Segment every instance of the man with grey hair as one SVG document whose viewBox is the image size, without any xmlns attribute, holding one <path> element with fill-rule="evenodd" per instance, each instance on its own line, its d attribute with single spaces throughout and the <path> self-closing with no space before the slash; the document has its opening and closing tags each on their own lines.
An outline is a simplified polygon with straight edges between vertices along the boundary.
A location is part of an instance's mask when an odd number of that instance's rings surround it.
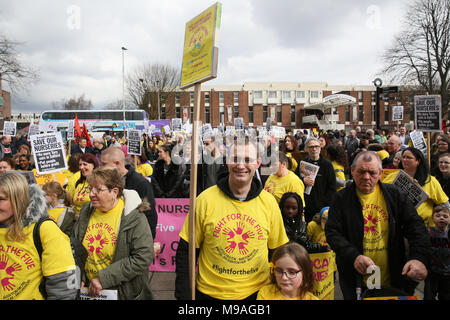
<svg viewBox="0 0 450 320">
<path fill-rule="evenodd" d="M 314 179 L 311 173 L 302 169 L 300 164 L 297 168 L 295 172 L 302 180 L 306 187 L 312 187 L 310 193 L 305 195 L 305 218 L 306 222 L 310 222 L 315 214 L 319 213 L 323 207 L 328 207 L 336 191 L 336 178 L 333 166 L 330 161 L 322 157 L 319 138 L 312 137 L 306 140 L 305 145 L 305 149 L 308 155 L 303 161 L 319 166 L 319 170 Z"/>
<path fill-rule="evenodd" d="M 387 286 L 403 290 L 411 287 L 408 282 L 425 280 L 427 273 L 427 267 L 431 254 L 431 244 L 424 224 L 413 205 L 401 191 L 393 185 L 381 183 L 382 165 L 379 157 L 375 151 L 364 151 L 357 155 L 351 167 L 354 183 L 337 193 L 331 204 L 325 230 L 326 239 L 332 249 L 336 254 L 336 261 L 338 269 L 340 286 L 345 300 L 357 299 L 356 287 L 373 289 L 382 286 Z M 409 246 L 408 255 L 406 251 L 404 237 L 408 240 Z M 414 294 L 406 291 L 408 296 Z"/>
<path fill-rule="evenodd" d="M 386 160 L 386 165 L 388 165 L 392 164 L 396 153 L 400 151 L 402 151 L 408 146 L 403 145 L 401 140 L 400 137 L 394 134 L 387 141 L 387 145 L 386 149 L 388 152 L 390 156 L 389 157 L 387 162 Z"/>
</svg>

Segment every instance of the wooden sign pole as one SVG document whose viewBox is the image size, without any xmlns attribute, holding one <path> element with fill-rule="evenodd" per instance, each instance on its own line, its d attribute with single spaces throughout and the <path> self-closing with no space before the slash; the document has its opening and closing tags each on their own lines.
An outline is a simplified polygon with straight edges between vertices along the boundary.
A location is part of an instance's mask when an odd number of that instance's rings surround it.
<svg viewBox="0 0 450 320">
<path fill-rule="evenodd" d="M 196 216 L 195 212 L 196 206 L 197 180 L 197 166 L 198 158 L 199 136 L 200 112 L 201 83 L 195 84 L 194 97 L 194 110 L 191 143 L 191 160 L 190 183 L 190 201 L 189 224 L 189 271 L 191 287 L 191 294 L 192 300 L 195 300 L 196 274 L 196 232 L 195 228 L 196 222 Z"/>
</svg>

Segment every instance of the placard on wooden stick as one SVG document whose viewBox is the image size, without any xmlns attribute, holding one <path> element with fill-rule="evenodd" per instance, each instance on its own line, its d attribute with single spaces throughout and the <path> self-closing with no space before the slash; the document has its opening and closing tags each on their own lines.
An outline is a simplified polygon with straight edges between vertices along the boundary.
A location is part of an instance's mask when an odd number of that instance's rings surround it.
<svg viewBox="0 0 450 320">
<path fill-rule="evenodd" d="M 194 113 L 192 131 L 191 152 L 190 193 L 189 232 L 189 269 L 191 288 L 191 296 L 195 301 L 195 267 L 196 263 L 195 254 L 196 247 L 195 240 L 195 221 L 197 178 L 197 167 L 199 135 L 200 115 L 200 105 L 201 83 L 217 77 L 218 52 L 217 40 L 221 17 L 221 3 L 218 2 L 213 5 L 191 20 L 186 24 L 181 79 L 181 90 L 194 86 Z"/>
</svg>

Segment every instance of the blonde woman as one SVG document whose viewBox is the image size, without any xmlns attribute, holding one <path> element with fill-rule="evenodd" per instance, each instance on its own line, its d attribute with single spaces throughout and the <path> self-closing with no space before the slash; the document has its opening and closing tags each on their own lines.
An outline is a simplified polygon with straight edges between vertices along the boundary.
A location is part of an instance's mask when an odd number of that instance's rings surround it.
<svg viewBox="0 0 450 320">
<path fill-rule="evenodd" d="M 0 300 L 38 300 L 75 299 L 77 291 L 74 281 L 75 277 L 75 262 L 73 257 L 69 239 L 58 227 L 53 221 L 44 221 L 40 226 L 38 234 L 42 245 L 42 255 L 37 251 L 33 236 L 33 232 L 37 222 L 47 217 L 47 204 L 43 193 L 37 184 L 28 185 L 26 178 L 19 172 L 0 173 Z"/>
</svg>

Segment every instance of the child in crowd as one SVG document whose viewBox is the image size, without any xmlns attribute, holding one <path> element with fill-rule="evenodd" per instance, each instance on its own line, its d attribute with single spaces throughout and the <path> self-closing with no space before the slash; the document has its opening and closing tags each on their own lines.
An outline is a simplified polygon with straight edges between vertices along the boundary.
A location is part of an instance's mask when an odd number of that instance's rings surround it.
<svg viewBox="0 0 450 320">
<path fill-rule="evenodd" d="M 257 300 L 320 300 L 312 293 L 314 282 L 314 277 L 311 262 L 308 253 L 304 247 L 294 242 L 290 242 L 276 249 L 272 257 L 272 261 L 271 284 L 264 286 L 258 293 Z"/>
<path fill-rule="evenodd" d="M 283 219 L 284 226 L 288 237 L 290 241 L 298 243 L 304 247 L 310 253 L 328 252 L 328 247 L 319 243 L 313 242 L 308 239 L 307 226 L 303 216 L 303 202 L 301 198 L 297 193 L 291 192 L 287 192 L 282 197 L 279 204 Z"/>
<path fill-rule="evenodd" d="M 439 205 L 433 208 L 432 220 L 433 220 L 435 226 L 429 228 L 429 232 L 432 245 L 432 249 L 433 253 L 430 268 L 430 272 L 426 280 L 425 287 L 425 299 L 434 300 L 437 294 L 439 300 L 450 300 L 450 257 L 449 236 L 450 214 L 450 210 L 445 206 Z"/>
<path fill-rule="evenodd" d="M 48 209 L 48 214 L 51 219 L 56 222 L 58 226 L 63 232 L 69 236 L 71 235 L 75 221 L 75 215 L 73 210 L 68 204 L 68 198 L 65 191 L 59 183 L 55 181 L 52 181 L 45 184 L 42 189 L 45 193 L 45 197 L 47 201 Z"/>
<path fill-rule="evenodd" d="M 328 219 L 328 214 L 329 208 L 328 206 L 323 208 L 322 209 L 318 214 L 313 217 L 313 220 L 308 223 L 307 229 L 308 235 L 311 241 L 314 242 L 320 243 L 320 244 L 328 246 L 325 235 L 325 226 L 326 222 Z"/>
</svg>

